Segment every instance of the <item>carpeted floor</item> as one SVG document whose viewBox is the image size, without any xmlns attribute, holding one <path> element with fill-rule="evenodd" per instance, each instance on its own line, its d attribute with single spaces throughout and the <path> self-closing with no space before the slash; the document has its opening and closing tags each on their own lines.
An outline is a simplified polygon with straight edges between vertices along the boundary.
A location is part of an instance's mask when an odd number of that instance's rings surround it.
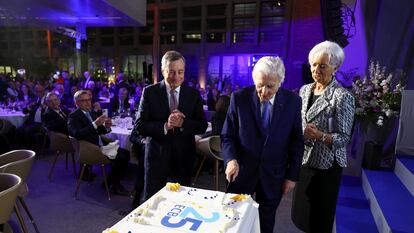
<svg viewBox="0 0 414 233">
<path fill-rule="evenodd" d="M 72 164 L 69 163 L 69 170 L 65 170 L 65 163 L 64 156 L 61 156 L 57 163 L 51 181 L 47 178 L 50 167 L 54 157 L 50 154 L 37 156 L 28 181 L 29 189 L 29 193 L 25 200 L 30 209 L 40 231 L 40 233 L 98 233 L 107 228 L 113 225 L 124 217 L 119 212 L 125 212 L 129 207 L 133 198 L 121 196 L 112 195 L 110 202 L 107 198 L 106 193 L 100 186 L 102 178 L 99 168 L 95 166 L 94 170 L 98 175 L 92 183 L 82 182 L 77 200 L 74 199 L 74 194 L 76 182 L 72 170 Z M 275 233 L 300 233 L 293 224 L 290 218 L 291 194 L 283 198 L 279 207 L 276 219 Z M 213 189 L 213 181 L 212 176 L 205 172 L 200 177 L 196 185 L 199 188 Z M 131 191 L 134 183 L 134 165 L 130 165 L 127 177 L 123 184 Z M 20 232 L 19 224 L 13 213 L 10 223 L 15 232 Z M 36 232 L 23 211 L 29 232 Z M 221 190 L 224 190 L 224 182 L 221 182 Z M 220 181 L 224 181 L 223 175 Z"/>
</svg>

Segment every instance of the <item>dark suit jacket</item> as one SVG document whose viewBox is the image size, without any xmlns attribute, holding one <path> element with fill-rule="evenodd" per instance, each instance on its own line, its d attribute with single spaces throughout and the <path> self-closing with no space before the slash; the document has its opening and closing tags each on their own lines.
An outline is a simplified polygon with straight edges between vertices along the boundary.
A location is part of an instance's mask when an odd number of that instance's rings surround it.
<svg viewBox="0 0 414 233">
<path fill-rule="evenodd" d="M 85 140 L 92 143 L 99 145 L 99 134 L 105 134 L 109 132 L 104 126 L 100 126 L 95 130 L 92 123 L 88 118 L 82 111 L 79 107 L 78 109 L 69 114 L 68 121 L 68 128 L 70 136 L 74 137 L 78 140 Z M 97 117 L 95 112 L 91 111 L 91 116 L 94 121 Z"/>
<path fill-rule="evenodd" d="M 22 111 L 24 114 L 28 114 L 28 117 L 25 122 L 26 125 L 29 125 L 34 123 L 36 113 L 38 109 L 41 105 L 41 100 L 45 101 L 45 96 L 41 98 L 36 98 L 35 100 L 36 102 L 31 104 L 31 106 L 29 107 L 24 108 Z M 41 118 L 42 118 L 44 113 L 46 109 L 42 109 L 41 112 Z"/>
<path fill-rule="evenodd" d="M 111 97 L 108 111 L 110 115 L 111 117 L 113 113 L 113 112 L 117 112 L 120 108 L 120 102 L 118 98 L 112 98 Z M 123 102 L 123 106 L 125 110 L 130 109 L 130 105 L 128 101 L 128 98 L 125 98 L 127 99 Z"/>
<path fill-rule="evenodd" d="M 302 126 L 301 125 L 301 100 L 299 96 L 287 90 L 280 88 L 276 94 L 274 103 L 271 123 L 268 135 L 261 125 L 260 102 L 254 85 L 235 92 L 232 96 L 226 119 L 221 136 L 222 145 L 222 152 L 225 164 L 232 159 L 236 159 L 241 167 L 238 176 L 235 181 L 231 183 L 232 189 L 244 193 L 253 193 L 260 178 L 262 187 L 267 198 L 272 200 L 281 198 L 282 192 L 282 185 L 285 179 L 297 181 L 304 149 Z"/>
<path fill-rule="evenodd" d="M 143 91 L 142 97 L 136 122 L 136 128 L 139 132 L 139 134 L 147 137 L 146 152 L 150 156 L 158 157 L 163 153 L 168 153 L 165 146 L 170 145 L 173 141 L 175 147 L 180 149 L 182 156 L 188 158 L 188 161 L 192 161 L 195 157 L 195 142 L 194 135 L 204 133 L 207 127 L 207 123 L 204 117 L 204 113 L 201 98 L 198 92 L 194 89 L 185 85 L 181 85 L 179 97 L 179 104 L 178 109 L 186 116 L 182 128 L 168 131 L 167 135 L 164 134 L 164 125 L 167 121 L 170 114 L 168 98 L 166 90 L 165 81 L 153 85 L 147 86 Z"/>
<path fill-rule="evenodd" d="M 68 128 L 68 124 L 67 124 L 69 112 L 67 110 L 63 109 L 62 110 L 66 116 L 66 118 L 62 118 L 57 112 L 52 109 L 48 108 L 45 112 L 42 118 L 42 122 L 45 127 L 49 130 L 65 134 L 65 135 L 69 135 Z"/>
</svg>

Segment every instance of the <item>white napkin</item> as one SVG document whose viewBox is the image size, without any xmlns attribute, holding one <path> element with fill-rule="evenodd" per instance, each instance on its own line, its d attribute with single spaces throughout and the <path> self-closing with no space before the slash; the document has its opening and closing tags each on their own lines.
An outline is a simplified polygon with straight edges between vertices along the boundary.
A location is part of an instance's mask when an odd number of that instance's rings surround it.
<svg viewBox="0 0 414 233">
<path fill-rule="evenodd" d="M 110 159 L 115 159 L 116 155 L 117 155 L 117 151 L 119 147 L 119 140 L 116 140 L 108 144 L 101 147 L 101 149 L 102 153 L 108 157 Z"/>
</svg>

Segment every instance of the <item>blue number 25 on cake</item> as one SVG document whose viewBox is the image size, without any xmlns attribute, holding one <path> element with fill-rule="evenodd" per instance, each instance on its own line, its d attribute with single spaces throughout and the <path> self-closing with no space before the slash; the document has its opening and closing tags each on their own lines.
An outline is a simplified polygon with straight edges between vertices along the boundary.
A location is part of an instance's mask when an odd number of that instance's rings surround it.
<svg viewBox="0 0 414 233">
<path fill-rule="evenodd" d="M 204 217 L 200 214 L 194 208 L 182 205 L 175 205 L 166 215 L 166 216 L 162 218 L 161 223 L 164 226 L 171 228 L 178 228 L 184 226 L 187 222 L 192 224 L 190 228 L 191 231 L 197 231 L 197 230 L 203 222 L 209 223 L 217 221 L 220 217 L 219 213 L 217 212 L 212 212 L 212 216 L 209 218 Z M 177 217 L 177 216 L 181 217 L 180 221 L 176 222 L 170 222 L 171 217 Z M 187 217 L 190 213 L 194 218 Z"/>
</svg>

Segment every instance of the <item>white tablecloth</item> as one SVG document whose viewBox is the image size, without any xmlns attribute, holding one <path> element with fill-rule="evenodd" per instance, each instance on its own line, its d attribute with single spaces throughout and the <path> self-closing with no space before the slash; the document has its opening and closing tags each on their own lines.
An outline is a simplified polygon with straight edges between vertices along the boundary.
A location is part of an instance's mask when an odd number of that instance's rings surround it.
<svg viewBox="0 0 414 233">
<path fill-rule="evenodd" d="M 26 115 L 24 114 L 20 111 L 11 111 L 0 109 L 0 119 L 3 119 L 9 121 L 15 126 L 18 128 L 19 127 L 23 125 L 26 119 Z"/>
<path fill-rule="evenodd" d="M 105 136 L 107 136 L 112 139 L 115 140 L 119 140 L 119 144 L 121 148 L 123 148 L 127 150 L 130 150 L 131 144 L 129 140 L 130 135 L 132 130 L 130 129 L 121 128 L 116 126 L 114 126 L 110 128 L 112 131 Z"/>
</svg>

